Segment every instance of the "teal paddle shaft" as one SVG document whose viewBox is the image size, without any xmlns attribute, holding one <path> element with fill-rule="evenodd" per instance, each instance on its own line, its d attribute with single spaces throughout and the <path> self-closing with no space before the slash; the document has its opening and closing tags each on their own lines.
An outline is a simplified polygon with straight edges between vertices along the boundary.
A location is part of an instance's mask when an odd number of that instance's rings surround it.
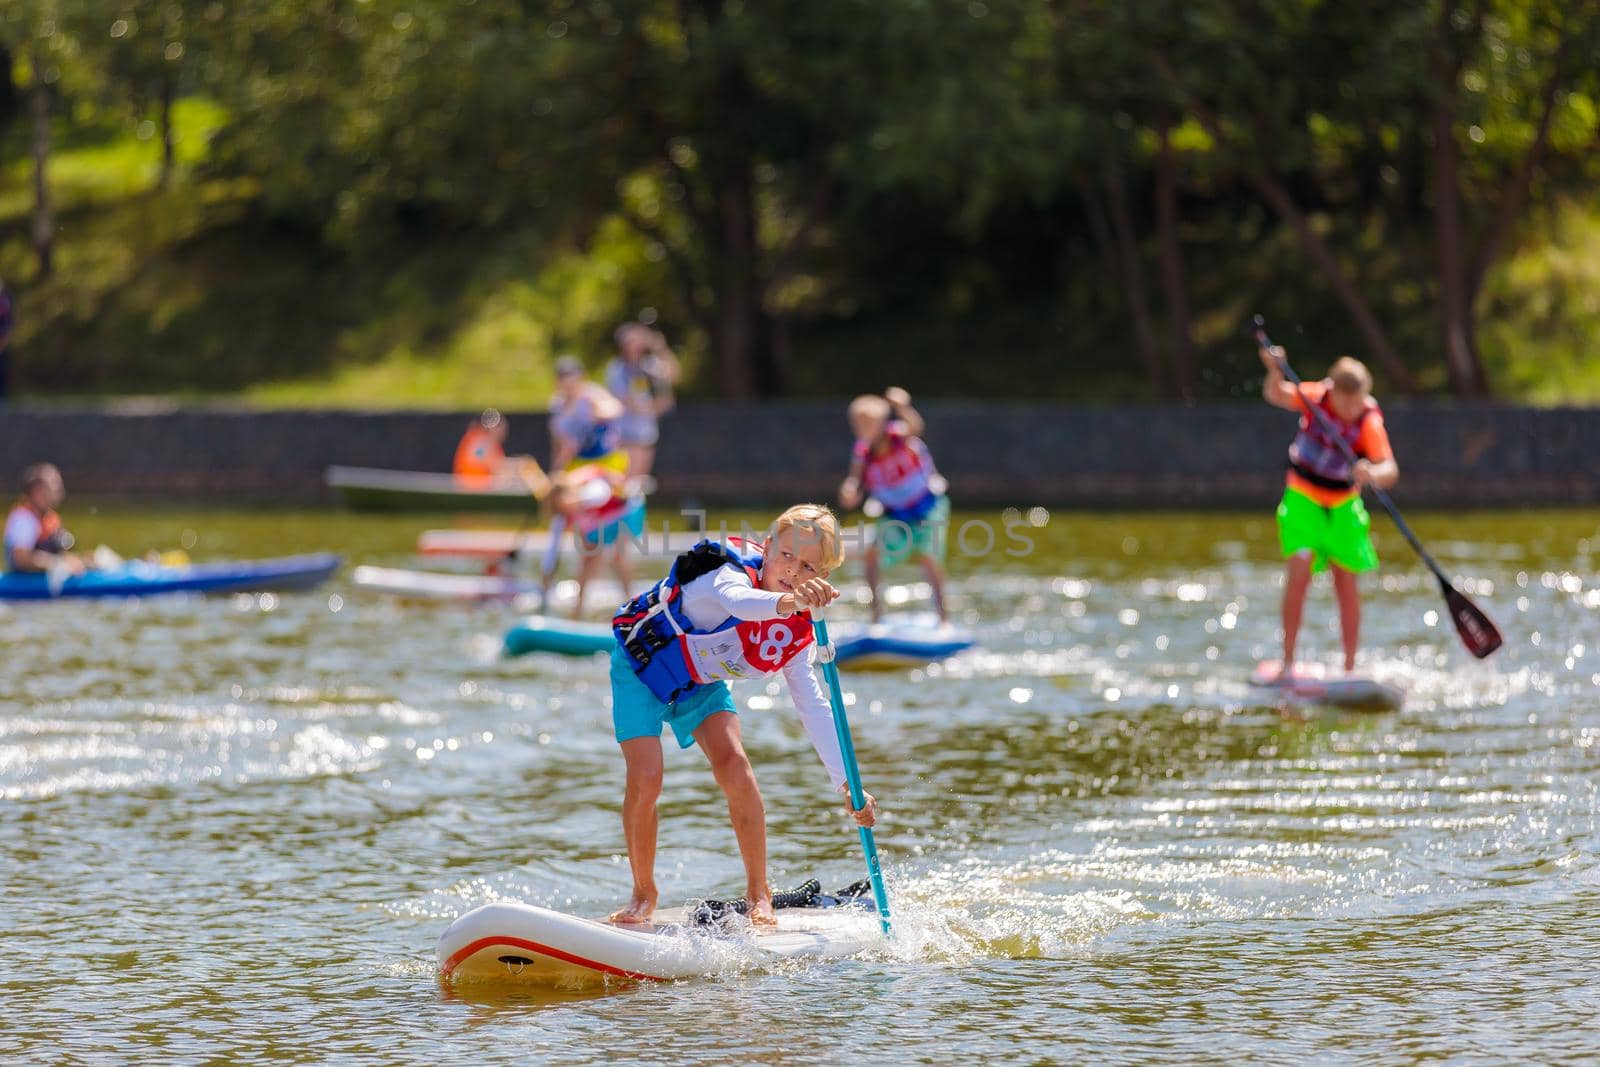
<svg viewBox="0 0 1600 1067">
<path fill-rule="evenodd" d="M 866 803 L 837 669 L 825 621 L 817 616 L 813 621 L 819 656 L 829 688 L 834 722 L 841 756 L 846 776 L 852 808 L 859 811 Z M 891 935 L 890 912 L 872 827 L 858 826 L 859 833 L 881 926 L 886 937 Z"/>
</svg>

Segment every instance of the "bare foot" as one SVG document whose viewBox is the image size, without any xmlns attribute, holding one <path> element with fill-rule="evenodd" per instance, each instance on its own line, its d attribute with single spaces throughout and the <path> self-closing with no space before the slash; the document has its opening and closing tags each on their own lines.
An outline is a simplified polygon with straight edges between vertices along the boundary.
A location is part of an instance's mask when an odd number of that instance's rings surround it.
<svg viewBox="0 0 1600 1067">
<path fill-rule="evenodd" d="M 746 915 L 751 924 L 755 926 L 775 927 L 777 923 L 770 894 L 755 899 L 749 906 Z"/>
<path fill-rule="evenodd" d="M 610 915 L 607 921 L 616 924 L 646 924 L 652 920 L 656 904 L 656 894 L 652 893 L 641 894 L 636 892 L 629 904 Z"/>
</svg>

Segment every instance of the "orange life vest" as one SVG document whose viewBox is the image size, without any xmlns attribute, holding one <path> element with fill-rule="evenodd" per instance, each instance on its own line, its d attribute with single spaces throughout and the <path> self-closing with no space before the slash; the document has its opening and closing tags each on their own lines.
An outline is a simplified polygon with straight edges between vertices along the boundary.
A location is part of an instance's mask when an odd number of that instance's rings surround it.
<svg viewBox="0 0 1600 1067">
<path fill-rule="evenodd" d="M 466 432 L 458 445 L 454 459 L 454 473 L 458 478 L 481 482 L 492 478 L 506 459 L 504 449 L 489 431 L 480 426 L 472 426 Z"/>
</svg>

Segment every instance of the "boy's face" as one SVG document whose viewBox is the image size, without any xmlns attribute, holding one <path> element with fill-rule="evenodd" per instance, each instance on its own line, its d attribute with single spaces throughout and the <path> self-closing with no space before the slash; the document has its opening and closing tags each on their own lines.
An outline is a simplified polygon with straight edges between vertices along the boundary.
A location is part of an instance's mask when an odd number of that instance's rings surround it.
<svg viewBox="0 0 1600 1067">
<path fill-rule="evenodd" d="M 1360 418 L 1365 409 L 1368 393 L 1364 391 L 1348 392 L 1335 388 L 1330 391 L 1330 404 L 1336 414 L 1345 422 L 1353 422 Z"/>
<path fill-rule="evenodd" d="M 791 592 L 801 583 L 812 578 L 827 578 L 830 572 L 823 564 L 824 548 L 820 535 L 814 531 L 790 528 L 767 538 L 763 543 L 764 562 L 761 574 L 761 586 L 764 590 L 782 593 Z"/>
<path fill-rule="evenodd" d="M 875 443 L 882 434 L 886 425 L 885 419 L 870 411 L 859 411 L 851 413 L 850 419 L 853 433 L 858 440 L 866 440 Z"/>
</svg>

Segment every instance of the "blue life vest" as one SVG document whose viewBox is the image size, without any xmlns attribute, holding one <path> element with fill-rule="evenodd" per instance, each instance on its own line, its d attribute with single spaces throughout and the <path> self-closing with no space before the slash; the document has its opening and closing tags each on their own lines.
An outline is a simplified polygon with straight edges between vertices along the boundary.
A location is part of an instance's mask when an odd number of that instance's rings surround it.
<svg viewBox="0 0 1600 1067">
<path fill-rule="evenodd" d="M 619 447 L 620 439 L 620 428 L 615 421 L 594 422 L 579 439 L 579 445 L 575 458 L 583 460 L 596 460 L 604 458 Z"/>
<path fill-rule="evenodd" d="M 742 552 L 733 544 L 704 539 L 676 559 L 666 578 L 645 593 L 626 602 L 613 618 L 613 632 L 640 681 L 663 703 L 671 704 L 694 687 L 715 680 L 731 680 L 776 672 L 815 641 L 808 612 L 797 612 L 787 617 L 762 620 L 741 620 L 731 616 L 709 631 L 695 626 L 682 608 L 682 589 L 691 582 L 724 566 L 739 567 L 756 586 L 764 560 L 759 553 Z"/>
</svg>

